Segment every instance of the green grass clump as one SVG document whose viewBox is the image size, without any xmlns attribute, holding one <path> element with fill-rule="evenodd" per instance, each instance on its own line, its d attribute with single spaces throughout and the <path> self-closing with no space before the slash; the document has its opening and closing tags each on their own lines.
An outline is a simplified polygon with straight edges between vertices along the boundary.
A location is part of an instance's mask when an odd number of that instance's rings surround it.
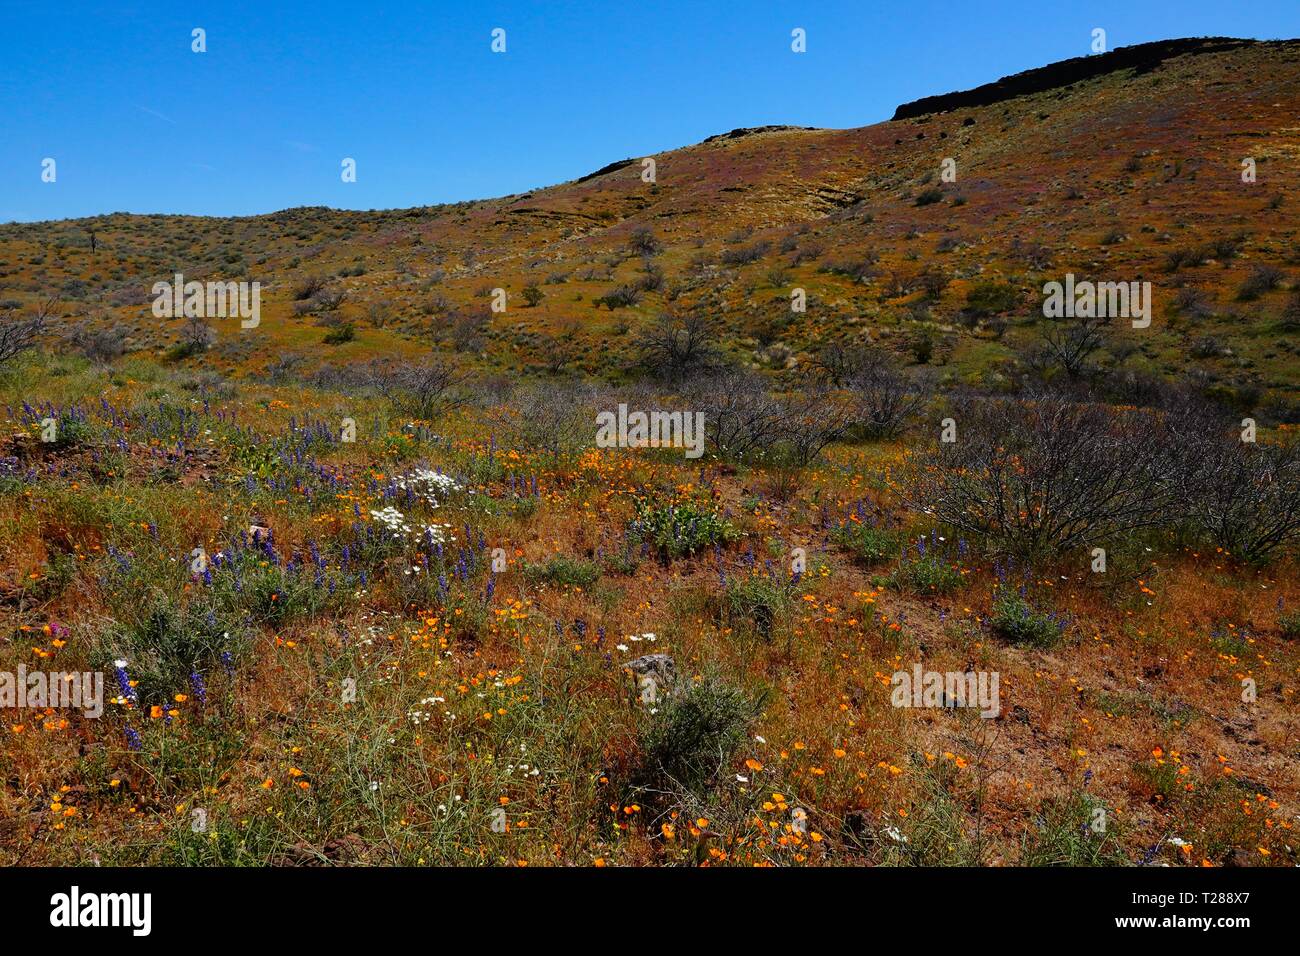
<svg viewBox="0 0 1300 956">
<path fill-rule="evenodd" d="M 648 787 L 680 787 L 700 797 L 729 770 L 732 759 L 747 737 L 748 729 L 761 710 L 762 701 L 752 699 L 742 690 L 712 677 L 668 696 L 653 720 L 640 736 L 640 749 L 642 756 L 642 783 Z"/>
<path fill-rule="evenodd" d="M 963 580 L 960 570 L 942 555 L 934 552 L 902 561 L 886 580 L 888 584 L 898 590 L 935 594 L 952 592 L 961 587 Z"/>
<path fill-rule="evenodd" d="M 898 553 L 901 542 L 901 533 L 862 523 L 849 522 L 834 532 L 833 540 L 853 553 L 854 557 L 863 564 L 869 566 L 883 563 Z"/>
<path fill-rule="evenodd" d="M 600 576 L 601 568 L 594 562 L 560 556 L 541 564 L 528 565 L 525 569 L 525 575 L 531 583 L 544 583 L 589 589 Z"/>
<path fill-rule="evenodd" d="M 1280 633 L 1283 638 L 1289 640 L 1295 640 L 1300 639 L 1300 612 L 1290 612 L 1279 615 L 1277 622 Z"/>
<path fill-rule="evenodd" d="M 761 575 L 729 579 L 724 593 L 723 604 L 725 621 L 733 628 L 744 630 L 752 630 L 766 640 L 770 639 L 778 618 L 790 609 L 790 586 Z"/>
</svg>

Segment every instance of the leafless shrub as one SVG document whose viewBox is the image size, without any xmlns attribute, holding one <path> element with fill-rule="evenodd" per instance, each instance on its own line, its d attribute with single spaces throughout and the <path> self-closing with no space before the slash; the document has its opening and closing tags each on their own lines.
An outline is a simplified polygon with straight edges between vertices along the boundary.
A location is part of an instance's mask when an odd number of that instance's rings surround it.
<svg viewBox="0 0 1300 956">
<path fill-rule="evenodd" d="M 856 407 L 851 397 L 822 383 L 809 382 L 804 386 L 777 398 L 782 411 L 783 425 L 775 456 L 776 462 L 799 468 L 805 467 L 817 458 L 828 445 L 844 436 L 855 420 Z"/>
<path fill-rule="evenodd" d="M 1283 331 L 1293 332 L 1300 329 L 1300 289 L 1295 289 L 1290 295 L 1281 315 L 1280 326 Z"/>
<path fill-rule="evenodd" d="M 1041 243 L 1033 242 L 1026 242 L 1018 238 L 1013 241 L 1010 250 L 1011 254 L 1022 261 L 1032 269 L 1039 270 L 1046 269 L 1051 264 L 1052 256 L 1051 250 Z"/>
<path fill-rule="evenodd" d="M 392 302 L 386 299 L 370 303 L 367 310 L 367 317 L 371 325 L 375 328 L 384 328 L 392 318 L 394 310 Z"/>
<path fill-rule="evenodd" d="M 317 293 L 312 300 L 315 304 L 314 309 L 329 312 L 338 310 L 347 298 L 347 291 L 343 289 L 337 290 L 323 290 Z"/>
<path fill-rule="evenodd" d="M 1284 273 L 1277 267 L 1266 264 L 1260 264 L 1252 267 L 1251 272 L 1238 288 L 1237 299 L 1243 301 L 1250 301 L 1278 287 L 1284 277 Z"/>
<path fill-rule="evenodd" d="M 717 362 L 720 356 L 715 329 L 704 315 L 694 313 L 681 316 L 665 312 L 639 337 L 638 344 L 641 363 L 659 377 L 672 381 L 678 381 Z"/>
<path fill-rule="evenodd" d="M 52 297 L 36 309 L 35 313 L 25 316 L 20 315 L 17 306 L 9 305 L 0 316 L 0 365 L 7 363 L 22 352 L 34 347 L 39 337 L 45 333 L 48 319 L 54 305 Z"/>
<path fill-rule="evenodd" d="M 541 337 L 541 353 L 544 366 L 548 372 L 554 375 L 560 373 L 564 367 L 577 358 L 578 352 L 576 345 L 580 324 L 577 319 L 567 318 L 559 322 L 554 333 L 543 333 Z"/>
<path fill-rule="evenodd" d="M 1186 247 L 1173 250 L 1166 255 L 1165 264 L 1165 270 L 1170 273 L 1175 272 L 1184 267 L 1201 266 L 1210 256 L 1210 250 L 1205 247 Z"/>
<path fill-rule="evenodd" d="M 871 255 L 859 260 L 838 260 L 829 262 L 822 266 L 820 271 L 827 273 L 847 276 L 857 282 L 866 283 L 880 275 L 880 271 L 875 265 L 875 256 Z"/>
<path fill-rule="evenodd" d="M 697 277 L 706 275 L 711 268 L 713 263 L 712 257 L 706 252 L 700 252 L 693 255 L 688 262 L 686 267 L 686 271 L 688 275 Z"/>
<path fill-rule="evenodd" d="M 641 291 L 648 292 L 659 291 L 664 286 L 665 277 L 663 268 L 647 258 L 643 263 L 641 276 L 637 280 L 636 285 Z"/>
<path fill-rule="evenodd" d="M 595 415 L 598 403 L 595 390 L 588 385 L 562 383 L 549 383 L 544 387 L 529 387 L 518 390 L 509 400 L 492 411 L 488 416 L 504 442 L 511 442 L 519 447 L 544 449 L 556 456 L 575 452 L 591 445 L 595 435 Z"/>
<path fill-rule="evenodd" d="M 760 376 L 748 371 L 733 371 L 720 375 L 695 378 L 686 389 L 690 399 L 704 413 L 708 440 L 715 453 L 724 458 L 799 469 L 811 462 L 832 442 L 842 437 L 853 423 L 854 407 L 850 396 L 824 382 L 809 380 L 800 387 L 784 394 L 773 394 Z"/>
<path fill-rule="evenodd" d="M 1242 441 L 1238 432 L 1206 427 L 1183 447 L 1188 470 L 1186 490 L 1181 506 L 1214 543 L 1234 556 L 1251 561 L 1260 561 L 1272 552 L 1300 540 L 1300 445 L 1294 441 L 1283 443 Z"/>
<path fill-rule="evenodd" d="M 612 311 L 619 308 L 633 306 L 640 301 L 641 289 L 634 285 L 620 285 L 603 296 L 592 299 L 593 306 L 597 307 L 602 304 Z"/>
<path fill-rule="evenodd" d="M 1247 238 L 1245 234 L 1240 234 L 1230 237 L 1221 237 L 1211 240 L 1206 247 L 1211 256 L 1217 260 L 1226 261 L 1236 257 Z"/>
<path fill-rule="evenodd" d="M 751 372 L 734 371 L 723 375 L 695 379 L 687 390 L 692 402 L 704 413 L 708 440 L 719 456 L 740 460 L 769 449 L 784 436 L 787 428 L 787 409 L 770 394 L 763 380 Z"/>
<path fill-rule="evenodd" d="M 469 378 L 463 371 L 435 359 L 431 359 L 416 363 L 401 363 L 383 366 L 373 366 L 373 380 L 380 394 L 391 402 L 394 408 L 425 420 L 434 420 L 466 404 L 471 398 L 468 388 Z"/>
<path fill-rule="evenodd" d="M 882 300 L 900 298 L 911 295 L 919 285 L 919 277 L 896 272 L 891 272 L 889 279 L 882 290 L 881 295 Z"/>
<path fill-rule="evenodd" d="M 812 361 L 813 372 L 834 387 L 844 387 L 854 375 L 868 363 L 875 353 L 868 345 L 856 343 L 845 343 L 833 342 L 822 348 Z"/>
<path fill-rule="evenodd" d="M 1193 319 L 1202 319 L 1212 314 L 1212 307 L 1206 294 L 1197 288 L 1190 286 L 1182 286 L 1175 294 L 1173 301 L 1174 308 L 1181 313 Z"/>
<path fill-rule="evenodd" d="M 1073 380 L 1092 372 L 1091 357 L 1107 345 L 1106 327 L 1110 321 L 1110 317 L 1078 317 L 1073 319 L 1049 321 L 1038 344 L 1030 349 L 1024 356 L 1028 365 L 1041 375 L 1048 376 L 1055 370 L 1060 370 Z"/>
<path fill-rule="evenodd" d="M 203 317 L 193 316 L 187 318 L 181 330 L 180 337 L 182 349 L 185 353 L 191 355 L 204 352 L 213 345 L 216 340 L 216 332 Z"/>
<path fill-rule="evenodd" d="M 451 335 L 451 344 L 457 352 L 469 352 L 480 351 L 483 347 L 485 334 L 490 321 L 488 314 L 481 311 L 472 312 L 456 312 L 448 318 Z"/>
<path fill-rule="evenodd" d="M 910 423 L 925 404 L 925 395 L 908 376 L 900 370 L 893 368 L 885 357 L 874 351 L 866 353 L 845 381 L 853 403 L 855 425 L 869 438 L 892 438 L 900 434 Z"/>
<path fill-rule="evenodd" d="M 769 248 L 769 243 L 765 241 L 760 241 L 755 243 L 732 249 L 723 250 L 720 254 L 720 261 L 725 265 L 734 267 L 748 264 L 756 261 L 764 256 Z"/>
<path fill-rule="evenodd" d="M 267 366 L 266 377 L 271 384 L 278 385 L 288 384 L 294 378 L 294 370 L 303 362 L 303 356 L 295 353 L 283 353 Z"/>
<path fill-rule="evenodd" d="M 1202 336 L 1192 342 L 1188 348 L 1188 353 L 1192 358 L 1203 359 L 1216 357 L 1222 353 L 1224 346 L 1215 336 Z"/>
<path fill-rule="evenodd" d="M 955 442 L 938 441 L 912 459 L 905 497 L 915 507 L 960 530 L 983 537 L 994 549 L 1026 556 L 1061 552 L 1092 544 L 1109 535 L 1153 526 L 1167 519 L 1175 503 L 1175 462 L 1167 432 L 1158 416 L 1148 412 L 1122 411 L 1104 405 L 1074 402 L 1055 394 L 1024 400 L 988 399 L 971 402 L 952 414 L 957 430 Z"/>
<path fill-rule="evenodd" d="M 108 364 L 121 356 L 125 351 L 126 329 L 117 325 L 92 325 L 83 322 L 72 331 L 70 338 L 71 343 L 86 358 L 95 364 Z"/>
<path fill-rule="evenodd" d="M 313 275 L 305 278 L 294 289 L 293 296 L 295 300 L 300 301 L 312 299 L 325 289 L 326 281 L 323 276 Z"/>
</svg>

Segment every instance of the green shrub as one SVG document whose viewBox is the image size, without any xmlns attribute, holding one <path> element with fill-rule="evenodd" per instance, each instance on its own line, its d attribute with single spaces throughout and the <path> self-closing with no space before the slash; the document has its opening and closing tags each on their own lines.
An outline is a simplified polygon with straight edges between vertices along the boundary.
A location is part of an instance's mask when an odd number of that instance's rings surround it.
<svg viewBox="0 0 1300 956">
<path fill-rule="evenodd" d="M 233 620 L 206 603 L 193 603 L 182 606 L 159 594 L 136 620 L 122 624 L 100 636 L 92 656 L 92 664 L 111 676 L 114 672 L 113 661 L 123 658 L 143 706 L 170 702 L 174 694 L 190 692 L 189 677 L 194 672 L 206 673 L 218 666 L 221 654 L 228 651 L 235 658 L 244 650 L 246 643 L 243 631 Z"/>
<path fill-rule="evenodd" d="M 925 206 L 939 202 L 943 199 L 944 194 L 942 189 L 938 187 L 929 187 L 921 192 L 916 198 L 914 204 L 919 207 Z"/>
<path fill-rule="evenodd" d="M 629 534 L 637 540 L 647 542 L 666 560 L 693 554 L 709 546 L 733 541 L 739 536 L 737 530 L 714 510 L 689 502 L 673 505 L 656 505 L 645 500 L 637 503 L 635 519 L 629 524 Z"/>
<path fill-rule="evenodd" d="M 1102 802 L 1081 791 L 1077 791 L 1067 797 L 1046 799 L 1033 819 L 1032 827 L 1023 838 L 1019 864 L 1023 866 L 1120 866 L 1132 863 L 1123 852 L 1118 838 L 1121 827 L 1118 816 L 1108 811 Z M 1105 820 L 1104 826 L 1097 825 L 1099 820 Z"/>
<path fill-rule="evenodd" d="M 641 735 L 641 785 L 653 788 L 680 787 L 698 795 L 727 773 L 735 753 L 747 739 L 748 729 L 761 710 L 762 700 L 752 700 L 741 690 L 712 677 L 680 690 L 665 699 L 654 719 Z"/>
<path fill-rule="evenodd" d="M 324 336 L 323 340 L 324 344 L 335 345 L 349 342 L 355 340 L 355 330 L 354 325 L 350 322 L 345 322 L 332 329 Z"/>
<path fill-rule="evenodd" d="M 724 594 L 723 609 L 726 622 L 733 628 L 752 629 L 766 640 L 771 638 L 774 625 L 779 615 L 788 610 L 790 603 L 790 587 L 763 575 L 754 575 L 743 578 L 734 578 L 728 581 Z"/>
<path fill-rule="evenodd" d="M 980 316 L 1004 313 L 1014 308 L 1019 303 L 1019 292 L 1013 285 L 999 282 L 981 282 L 973 286 L 967 293 L 967 309 Z"/>
<path fill-rule="evenodd" d="M 69 448 L 82 446 L 90 442 L 94 432 L 90 423 L 84 419 L 70 414 L 64 413 L 57 418 L 55 427 L 54 440 L 48 443 L 46 447 L 63 450 Z M 31 428 L 39 439 L 44 428 L 39 421 Z"/>
<path fill-rule="evenodd" d="M 1014 592 L 1003 592 L 994 601 L 991 622 L 994 632 L 1012 643 L 1041 648 L 1050 647 L 1058 643 L 1068 624 L 1053 612 L 1044 613 L 1033 606 L 1028 600 Z"/>
<path fill-rule="evenodd" d="M 1283 638 L 1289 640 L 1295 640 L 1300 639 L 1300 612 L 1290 612 L 1279 615 L 1277 624 Z"/>
</svg>

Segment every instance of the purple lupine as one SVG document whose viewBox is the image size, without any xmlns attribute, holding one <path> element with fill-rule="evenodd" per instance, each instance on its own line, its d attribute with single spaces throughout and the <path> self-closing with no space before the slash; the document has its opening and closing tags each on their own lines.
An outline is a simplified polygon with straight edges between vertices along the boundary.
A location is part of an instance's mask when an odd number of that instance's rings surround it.
<svg viewBox="0 0 1300 956">
<path fill-rule="evenodd" d="M 125 662 L 115 664 L 115 675 L 121 692 L 120 696 L 126 700 L 135 701 L 139 700 L 135 688 L 131 686 L 129 676 L 126 669 Z"/>
</svg>

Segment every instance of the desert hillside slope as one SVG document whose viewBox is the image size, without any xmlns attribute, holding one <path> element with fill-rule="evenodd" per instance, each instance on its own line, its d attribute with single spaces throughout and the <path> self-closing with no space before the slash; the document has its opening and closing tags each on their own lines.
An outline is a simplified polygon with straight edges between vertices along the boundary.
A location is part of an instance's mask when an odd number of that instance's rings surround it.
<svg viewBox="0 0 1300 956">
<path fill-rule="evenodd" d="M 149 314 L 151 284 L 181 271 L 188 279 L 243 278 L 263 283 L 265 320 L 255 334 L 220 328 L 215 362 L 226 370 L 258 369 L 290 351 L 317 362 L 324 351 L 334 361 L 435 346 L 460 350 L 463 361 L 499 369 L 539 368 L 560 342 L 573 369 L 611 380 L 623 375 L 638 328 L 663 311 L 706 314 L 721 323 L 733 359 L 778 370 L 797 367 L 833 342 L 870 336 L 909 361 L 918 336 L 933 342 L 929 360 L 952 381 L 994 386 L 1015 371 L 1018 351 L 1035 338 L 1044 282 L 1068 272 L 1101 280 L 1153 282 L 1156 317 L 1150 329 L 1119 336 L 1112 367 L 1167 376 L 1192 370 L 1223 392 L 1267 393 L 1283 406 L 1297 382 L 1283 277 L 1258 294 L 1241 290 L 1253 271 L 1297 266 L 1296 175 L 1300 154 L 1300 42 L 1172 41 L 1088 58 L 1089 77 L 1059 65 L 932 102 L 951 109 L 849 130 L 778 128 L 740 130 L 655 156 L 655 184 L 643 182 L 641 158 L 528 194 L 443 206 L 366 213 L 304 208 L 239 219 L 114 214 L 85 220 L 0 226 L 0 296 L 14 305 L 57 294 L 65 323 L 111 318 L 129 331 L 128 349 L 163 350 L 177 339 L 180 322 L 160 323 Z M 316 323 L 357 325 L 350 343 L 321 350 Z M 311 276 L 329 280 L 325 308 L 293 305 Z M 806 314 L 791 314 L 789 295 L 797 286 L 810 297 Z M 963 99 L 990 99 L 1049 83 L 1052 87 L 957 109 Z M 507 312 L 489 312 L 494 288 L 508 290 Z M 1013 292 L 991 296 L 972 291 L 981 283 L 1008 284 Z M 620 287 L 632 290 L 610 308 L 597 301 Z M 956 182 L 942 181 L 944 159 L 954 160 Z M 1246 158 L 1255 162 L 1256 182 L 1241 181 Z M 531 284 L 543 295 L 529 308 L 523 290 Z"/>
</svg>

